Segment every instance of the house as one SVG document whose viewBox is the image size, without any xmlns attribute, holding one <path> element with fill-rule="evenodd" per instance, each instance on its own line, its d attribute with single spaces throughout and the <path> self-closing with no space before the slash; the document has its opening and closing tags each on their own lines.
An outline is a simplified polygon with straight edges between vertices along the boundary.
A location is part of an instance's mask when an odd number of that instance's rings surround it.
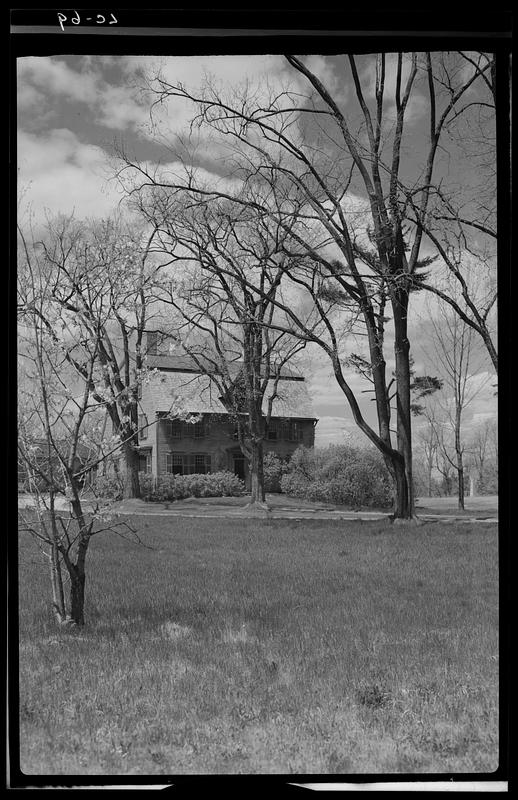
<svg viewBox="0 0 518 800">
<path fill-rule="evenodd" d="M 149 377 L 141 386 L 139 401 L 139 444 L 140 470 L 158 476 L 165 473 L 180 474 L 216 472 L 229 469 L 249 485 L 249 468 L 238 443 L 236 418 L 227 411 L 213 380 L 190 359 L 179 355 L 153 353 L 148 351 L 146 363 Z M 263 451 L 275 453 L 286 460 L 301 445 L 313 447 L 316 421 L 305 380 L 302 376 L 287 373 L 279 379 Z M 267 390 L 263 407 L 266 412 L 267 399 L 272 393 Z"/>
</svg>

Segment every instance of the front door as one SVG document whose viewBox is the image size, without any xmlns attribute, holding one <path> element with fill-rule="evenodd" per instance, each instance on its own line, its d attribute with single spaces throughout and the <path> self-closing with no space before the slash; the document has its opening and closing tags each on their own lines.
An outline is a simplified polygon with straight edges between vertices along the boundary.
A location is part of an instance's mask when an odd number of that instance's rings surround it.
<svg viewBox="0 0 518 800">
<path fill-rule="evenodd" d="M 235 475 L 242 480 L 245 481 L 245 459 L 243 455 L 239 454 L 238 456 L 236 453 L 233 457 L 233 467 Z"/>
</svg>

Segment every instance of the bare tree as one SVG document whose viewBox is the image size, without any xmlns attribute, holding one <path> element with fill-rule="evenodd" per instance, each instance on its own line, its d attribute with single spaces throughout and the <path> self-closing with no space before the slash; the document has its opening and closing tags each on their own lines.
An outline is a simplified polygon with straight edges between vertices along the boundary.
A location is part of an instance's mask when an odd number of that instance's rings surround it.
<svg viewBox="0 0 518 800">
<path fill-rule="evenodd" d="M 436 426 L 433 421 L 428 421 L 417 430 L 415 438 L 416 449 L 422 456 L 424 467 L 426 482 L 426 492 L 428 497 L 432 497 L 434 492 L 434 483 L 433 474 L 437 459 L 438 450 L 439 442 L 438 444 Z"/>
<path fill-rule="evenodd" d="M 58 624 L 84 625 L 85 590 L 87 554 L 92 536 L 106 529 L 122 533 L 130 527 L 105 516 L 101 503 L 89 489 L 88 475 L 102 458 L 86 437 L 85 430 L 88 417 L 99 410 L 99 404 L 92 398 L 90 387 L 93 381 L 98 355 L 98 340 L 88 340 L 86 328 L 81 329 L 85 337 L 81 344 L 67 344 L 64 334 L 72 322 L 70 316 L 53 316 L 46 276 L 33 268 L 30 259 L 20 264 L 19 283 L 19 347 L 20 356 L 18 404 L 18 432 L 19 478 L 32 497 L 29 507 L 20 511 L 20 531 L 31 533 L 49 563 L 53 611 Z M 77 367 L 86 378 L 81 391 L 73 393 L 71 379 Z M 68 577 L 70 588 L 66 598 L 64 572 Z M 56 327 L 61 327 L 61 335 L 57 334 Z"/>
<path fill-rule="evenodd" d="M 467 324 L 447 306 L 438 305 L 436 313 L 431 316 L 431 324 L 432 334 L 428 345 L 423 349 L 431 363 L 440 371 L 444 385 L 444 390 L 438 397 L 439 414 L 433 413 L 433 423 L 436 434 L 438 447 L 443 457 L 456 470 L 458 489 L 458 509 L 464 509 L 465 487 L 465 440 L 463 424 L 466 409 L 489 381 L 491 374 L 479 372 L 487 358 L 486 354 L 479 355 L 475 346 L 473 328 Z"/>
<path fill-rule="evenodd" d="M 439 92 L 453 95 L 455 90 L 454 71 L 460 71 L 465 80 L 474 79 L 469 91 L 463 93 L 444 123 L 444 130 L 448 140 L 448 171 L 454 174 L 448 179 L 440 171 L 430 183 L 430 199 L 426 209 L 421 209 L 412 188 L 408 187 L 406 213 L 423 231 L 428 242 L 439 256 L 438 263 L 446 268 L 449 280 L 445 284 L 437 277 L 423 282 L 423 287 L 437 296 L 481 336 L 496 372 L 498 372 L 498 357 L 494 321 L 497 297 L 496 274 L 497 216 L 496 164 L 496 56 L 491 53 L 436 53 L 435 84 Z M 465 162 L 467 166 L 460 181 L 451 165 L 457 160 Z M 452 281 L 456 288 L 453 294 L 449 291 Z"/>
<path fill-rule="evenodd" d="M 58 342 L 60 330 L 66 329 L 66 339 L 70 347 L 67 358 L 74 369 L 76 385 L 85 387 L 106 411 L 118 444 L 118 454 L 122 453 L 122 474 L 124 497 L 139 497 L 138 416 L 138 391 L 145 369 L 145 348 L 143 335 L 151 313 L 153 300 L 152 289 L 156 267 L 148 261 L 152 236 L 116 218 L 93 223 L 75 220 L 71 217 L 59 217 L 48 222 L 46 230 L 40 241 L 31 240 L 20 230 L 21 247 L 25 260 L 33 273 L 39 272 L 46 282 L 47 306 L 38 308 L 38 313 L 51 315 L 45 320 L 49 332 Z M 95 349 L 95 364 L 91 373 L 81 359 L 72 357 L 74 343 L 78 348 L 89 346 Z M 66 326 L 62 323 L 65 318 L 69 320 Z"/>
<path fill-rule="evenodd" d="M 306 347 L 306 341 L 287 332 L 274 330 L 272 324 L 279 311 L 275 301 L 284 276 L 286 256 L 281 252 L 281 243 L 287 234 L 268 217 L 259 217 L 253 209 L 237 208 L 226 201 L 200 202 L 190 194 L 183 193 L 174 200 L 155 192 L 141 204 L 141 210 L 156 229 L 154 248 L 167 255 L 171 268 L 168 279 L 163 275 L 160 283 L 162 302 L 173 310 L 176 330 L 172 337 L 183 352 L 189 355 L 202 373 L 207 374 L 234 422 L 240 447 L 250 466 L 251 486 L 250 505 L 256 507 L 265 501 L 263 450 L 275 400 L 282 397 L 286 366 Z"/>
<path fill-rule="evenodd" d="M 395 517 L 413 517 L 412 476 L 410 341 L 407 334 L 411 293 L 423 286 L 430 260 L 421 253 L 426 228 L 422 222 L 430 211 L 434 173 L 445 132 L 467 92 L 491 70 L 489 62 L 468 76 L 439 54 L 380 54 L 373 57 L 340 59 L 339 71 L 352 88 L 357 106 L 348 100 L 346 113 L 339 90 L 328 88 L 304 58 L 287 55 L 292 85 L 279 90 L 246 86 L 227 93 L 210 81 L 197 95 L 159 75 L 152 85 L 159 105 L 178 98 L 194 103 L 193 123 L 227 145 L 229 168 L 233 171 L 234 187 L 201 185 L 193 168 L 154 172 L 126 158 L 120 174 L 132 177 L 130 191 L 158 186 L 164 191 L 188 190 L 202 200 L 217 196 L 275 219 L 290 234 L 282 247 L 288 258 L 285 271 L 310 294 L 317 312 L 326 311 L 320 301 L 323 281 L 328 298 L 339 295 L 362 323 L 374 384 L 379 430 L 367 425 L 344 371 L 334 329 L 328 324 L 326 338 L 312 338 L 329 354 L 337 380 L 349 404 L 357 424 L 382 453 L 395 483 Z M 418 161 L 405 159 L 404 138 L 415 94 L 426 105 L 428 136 L 422 138 Z M 394 443 L 386 374 L 385 333 L 389 321 L 394 343 L 396 406 Z M 363 235 L 355 235 L 348 201 L 355 191 L 362 201 Z M 290 203 L 305 213 L 298 229 L 289 218 Z M 308 330 L 293 313 L 290 327 L 308 338 Z M 243 185 L 254 186 L 255 200 L 240 192 Z M 395 76 L 390 83 L 387 77 L 389 65 Z M 174 154 L 180 158 L 182 151 L 179 144 Z"/>
<path fill-rule="evenodd" d="M 470 494 L 477 494 L 495 493 L 497 489 L 498 477 L 498 438 L 497 425 L 495 419 L 488 419 L 476 427 L 471 433 L 466 446 L 467 464 L 470 474 Z"/>
</svg>

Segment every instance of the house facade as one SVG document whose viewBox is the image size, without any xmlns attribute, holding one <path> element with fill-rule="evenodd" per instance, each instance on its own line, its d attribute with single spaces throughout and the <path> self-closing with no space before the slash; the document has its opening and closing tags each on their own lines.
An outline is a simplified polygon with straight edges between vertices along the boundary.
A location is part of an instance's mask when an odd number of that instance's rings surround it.
<svg viewBox="0 0 518 800">
<path fill-rule="evenodd" d="M 147 356 L 148 376 L 142 385 L 139 400 L 139 446 L 140 470 L 154 475 L 204 473 L 229 470 L 249 484 L 249 471 L 248 464 L 239 446 L 236 418 L 227 411 L 212 380 L 185 357 L 159 354 Z M 301 445 L 312 447 L 314 443 L 316 421 L 305 380 L 302 376 L 289 374 L 279 379 L 272 406 L 272 413 L 264 444 L 264 453 L 272 452 L 286 460 Z"/>
</svg>

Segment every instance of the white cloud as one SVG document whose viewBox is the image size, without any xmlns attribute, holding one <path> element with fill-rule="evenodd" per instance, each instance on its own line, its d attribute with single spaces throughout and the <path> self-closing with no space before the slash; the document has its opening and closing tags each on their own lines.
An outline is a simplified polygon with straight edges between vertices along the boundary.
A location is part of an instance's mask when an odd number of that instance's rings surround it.
<svg viewBox="0 0 518 800">
<path fill-rule="evenodd" d="M 47 93 L 61 95 L 80 102 L 91 103 L 97 102 L 99 77 L 87 68 L 79 71 L 70 68 L 65 62 L 53 57 L 27 57 L 19 59 L 18 68 L 18 82 L 20 88 L 32 85 Z"/>
<path fill-rule="evenodd" d="M 159 73 L 168 86 L 183 85 L 195 95 L 199 93 L 208 79 L 223 91 L 237 91 L 248 85 L 253 88 L 256 100 L 265 102 L 269 93 L 278 94 L 286 80 L 285 61 L 280 55 L 260 56 L 221 56 L 156 58 L 147 56 L 136 56 L 115 58 L 91 56 L 78 58 L 76 62 L 52 57 L 31 57 L 18 59 L 18 93 L 20 110 L 31 111 L 34 100 L 46 100 L 48 108 L 52 109 L 52 99 L 62 97 L 74 102 L 88 105 L 92 112 L 92 121 L 111 129 L 136 131 L 142 137 L 154 140 L 158 137 L 170 146 L 174 146 L 174 136 L 187 134 L 194 111 L 193 103 L 185 99 L 173 97 L 153 107 L 153 123 L 150 122 L 150 106 L 158 98 L 150 92 L 147 84 L 158 87 L 151 79 Z M 216 156 L 216 144 L 200 138 L 199 151 L 205 144 L 206 156 Z M 115 78 L 115 66 L 122 77 Z"/>
<path fill-rule="evenodd" d="M 320 55 L 303 56 L 301 59 L 305 66 L 317 77 L 324 87 L 330 94 L 339 106 L 345 105 L 349 94 L 348 87 L 343 79 L 340 79 L 337 73 L 333 68 L 331 60 Z M 291 79 L 298 87 L 300 92 L 304 94 L 308 94 L 314 90 L 308 80 L 300 73 L 291 68 L 289 73 Z"/>
<path fill-rule="evenodd" d="M 396 53 L 386 53 L 385 65 L 384 94 L 383 98 L 384 110 L 384 126 L 390 126 L 396 121 L 396 92 L 398 68 L 398 57 Z M 405 125 L 411 124 L 418 120 L 426 110 L 427 102 L 419 90 L 418 76 L 415 77 L 405 114 Z M 375 97 L 376 79 L 376 60 L 372 55 L 362 69 L 358 66 L 362 86 L 366 100 L 373 101 Z M 403 96 L 408 79 L 410 75 L 412 63 L 410 54 L 404 53 L 402 58 L 401 73 L 401 96 Z"/>
<path fill-rule="evenodd" d="M 118 86 L 111 85 L 104 79 L 102 69 L 110 64 L 103 58 L 89 56 L 77 61 L 77 68 L 70 67 L 70 63 L 54 57 L 31 57 L 18 59 L 18 96 L 20 109 L 28 111 L 31 97 L 47 97 L 47 102 L 52 108 L 52 98 L 62 97 L 72 102 L 86 104 L 92 109 L 93 115 L 92 119 L 107 127 L 125 130 L 129 125 L 136 127 L 146 121 L 148 107 L 141 104 L 141 98 L 132 85 L 125 84 Z"/>
<path fill-rule="evenodd" d="M 315 447 L 324 447 L 333 444 L 345 444 L 366 445 L 368 440 L 357 427 L 352 420 L 339 416 L 324 415 L 320 417 L 315 430 Z"/>
<path fill-rule="evenodd" d="M 149 118 L 148 106 L 135 102 L 135 98 L 127 87 L 105 86 L 99 96 L 98 103 L 98 111 L 96 120 L 99 124 L 112 129 L 123 130 L 132 127 L 138 130 L 148 122 Z"/>
<path fill-rule="evenodd" d="M 17 95 L 18 111 L 30 110 L 34 113 L 43 103 L 45 99 L 45 95 L 34 86 L 28 83 L 20 85 Z"/>
<path fill-rule="evenodd" d="M 333 416 L 342 417 L 355 427 L 350 407 L 346 397 L 335 378 L 329 358 L 321 351 L 318 359 L 318 347 L 315 348 L 312 372 L 307 375 L 308 387 L 317 416 Z M 375 403 L 371 402 L 372 394 L 368 391 L 372 385 L 356 372 L 343 368 L 344 375 L 358 402 L 364 419 L 377 430 Z M 348 350 L 355 350 L 352 345 Z"/>
<path fill-rule="evenodd" d="M 101 148 L 81 142 L 69 129 L 54 129 L 40 136 L 21 130 L 18 136 L 18 173 L 19 187 L 24 193 L 24 203 L 29 204 L 37 220 L 41 221 L 47 211 L 51 213 L 75 213 L 77 217 L 92 216 L 98 217 L 109 213 L 114 209 L 120 198 L 113 185 L 106 181 L 106 154 Z"/>
</svg>

